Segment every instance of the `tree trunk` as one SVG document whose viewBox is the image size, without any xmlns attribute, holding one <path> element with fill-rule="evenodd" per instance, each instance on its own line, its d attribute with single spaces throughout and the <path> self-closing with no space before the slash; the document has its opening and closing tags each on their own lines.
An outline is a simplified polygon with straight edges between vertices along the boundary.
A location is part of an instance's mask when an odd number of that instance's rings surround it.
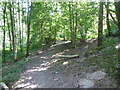
<svg viewBox="0 0 120 90">
<path fill-rule="evenodd" d="M 77 26 L 77 20 L 78 22 L 77 17 L 78 17 L 77 8 L 77 1 L 76 3 L 76 15 L 75 13 L 76 17 L 75 15 L 76 19 L 75 31 L 75 41 L 76 43 L 76 38 Z"/>
<path fill-rule="evenodd" d="M 31 10 L 28 10 L 27 23 L 27 44 L 26 53 L 26 57 L 29 56 L 29 52 L 30 40 L 30 27 L 31 19 L 30 18 L 31 14 Z M 31 4 L 32 4 L 32 3 L 31 2 Z M 29 5 L 28 6 L 29 8 Z M 32 5 L 31 6 L 32 8 Z"/>
<path fill-rule="evenodd" d="M 116 25 L 118 26 L 118 23 L 117 22 L 112 15 L 113 14 L 109 12 L 110 15 Z"/>
<path fill-rule="evenodd" d="M 3 37 L 3 62 L 5 62 L 5 33 L 6 33 L 5 29 L 5 25 L 6 21 L 5 22 L 6 11 L 6 7 L 7 3 L 5 1 L 4 5 L 3 16 L 4 24 Z"/>
<path fill-rule="evenodd" d="M 75 15 L 76 19 L 75 31 L 75 41 L 76 43 L 76 38 L 77 38 L 76 36 L 77 32 L 76 34 L 77 30 L 77 24 L 78 26 L 77 22 L 78 20 L 77 19 L 78 15 L 77 10 L 77 1 L 76 3 L 76 17 Z"/>
<path fill-rule="evenodd" d="M 57 23 L 56 19 L 58 18 L 54 17 L 56 18 L 55 21 L 56 25 L 55 26 L 54 39 L 54 40 L 53 44 L 57 43 L 56 42 L 57 30 Z M 57 13 L 57 3 L 54 5 L 56 5 L 55 14 L 58 14 Z M 57 16 L 58 15 L 56 15 L 56 16 Z M 52 25 L 51 24 L 51 26 L 52 26 Z"/>
<path fill-rule="evenodd" d="M 99 9 L 99 17 L 98 30 L 98 46 L 99 48 L 102 44 L 103 31 L 103 2 L 100 2 Z"/>
<path fill-rule="evenodd" d="M 111 31 L 109 19 L 109 2 L 110 4 L 109 0 L 107 0 L 106 4 L 107 2 L 106 9 L 106 20 L 108 32 L 108 35 L 111 36 Z"/>
<path fill-rule="evenodd" d="M 49 29 L 50 33 L 49 31 L 49 37 L 51 41 L 52 37 L 52 17 L 49 22 L 49 26 L 50 24 Z M 50 42 L 49 44 L 51 44 Z M 54 33 L 54 35 L 55 35 L 55 34 Z M 54 36 L 54 38 L 55 38 L 55 37 Z"/>
<path fill-rule="evenodd" d="M 20 20 L 21 22 L 20 13 L 20 3 L 18 1 L 18 9 L 19 13 L 18 11 L 19 15 L 18 13 L 19 23 L 19 40 L 20 50 L 22 53 L 22 44 L 21 31 L 21 25 Z"/>
<path fill-rule="evenodd" d="M 13 19 L 14 32 L 14 60 L 16 63 L 17 59 L 17 29 L 16 27 L 17 25 L 16 26 L 17 18 L 18 17 L 14 18 L 15 17 L 15 13 L 14 12 L 16 12 L 16 9 L 13 7 Z M 12 2 L 12 4 L 14 7 L 14 2 Z"/>
<path fill-rule="evenodd" d="M 70 25 L 71 37 L 71 42 L 73 42 L 73 38 L 72 27 L 72 21 L 71 8 L 71 2 L 69 2 L 69 21 Z"/>
<path fill-rule="evenodd" d="M 10 3 L 9 2 L 10 8 L 9 9 L 10 13 L 11 25 L 12 38 L 12 42 L 13 52 L 14 50 L 14 31 L 13 18 L 13 13 L 11 12 L 13 12 L 12 8 L 12 4 Z"/>
<path fill-rule="evenodd" d="M 13 51 L 12 47 L 12 43 L 11 34 L 10 25 L 7 13 L 6 12 L 7 24 L 8 32 L 9 36 L 10 46 L 10 51 Z"/>
<path fill-rule="evenodd" d="M 111 17 L 114 23 L 118 26 L 117 22 L 110 11 L 110 10 L 107 5 L 105 5 L 106 9 L 108 8 L 107 12 Z M 111 34 L 112 36 L 112 31 Z"/>
<path fill-rule="evenodd" d="M 22 16 L 21 20 L 22 18 L 21 23 L 22 21 L 21 30 L 21 35 L 22 33 L 21 37 L 21 41 L 22 45 L 24 45 L 23 38 L 25 37 L 23 36 L 24 30 L 24 25 L 23 21 L 24 23 L 23 18 L 24 14 L 23 10 L 22 11 Z M 22 4 L 22 9 L 23 9 L 23 2 Z"/>
<path fill-rule="evenodd" d="M 75 48 L 75 35 L 76 37 L 75 30 L 75 26 L 74 13 L 74 4 L 72 2 L 72 32 L 73 38 L 72 42 L 73 42 Z"/>
</svg>

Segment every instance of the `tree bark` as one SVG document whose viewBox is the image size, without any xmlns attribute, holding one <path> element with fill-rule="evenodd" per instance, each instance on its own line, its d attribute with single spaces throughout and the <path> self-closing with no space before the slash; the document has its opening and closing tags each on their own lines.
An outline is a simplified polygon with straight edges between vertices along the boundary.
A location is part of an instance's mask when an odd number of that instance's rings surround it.
<svg viewBox="0 0 120 90">
<path fill-rule="evenodd" d="M 11 26 L 12 38 L 12 42 L 13 52 L 14 50 L 14 30 L 13 17 L 13 13 L 11 12 L 13 12 L 12 8 L 12 4 L 10 3 L 9 2 L 10 8 L 9 7 L 10 14 Z"/>
<path fill-rule="evenodd" d="M 26 53 L 26 57 L 29 56 L 29 52 L 30 40 L 30 29 L 31 17 L 30 19 L 31 13 L 31 9 L 29 10 L 28 8 L 29 12 L 28 10 L 27 23 L 27 44 Z M 32 4 L 31 2 L 31 6 L 32 8 Z M 28 6 L 29 8 L 29 5 Z"/>
<path fill-rule="evenodd" d="M 73 47 L 75 47 L 75 44 L 76 39 L 75 36 L 76 38 L 75 29 L 75 15 L 74 17 L 75 13 L 74 14 L 75 7 L 73 3 L 72 4 L 72 42 L 74 45 Z"/>
<path fill-rule="evenodd" d="M 16 22 L 17 22 L 17 17 L 15 16 L 16 8 L 13 7 L 13 26 L 14 26 L 14 31 L 13 31 L 14 32 L 14 61 L 16 62 L 17 61 L 17 28 L 16 27 L 17 25 L 16 25 Z M 14 2 L 12 2 L 12 4 L 14 6 Z M 16 18 L 15 17 L 16 17 Z"/>
<path fill-rule="evenodd" d="M 75 15 L 76 19 L 75 31 L 75 40 L 76 40 L 76 36 L 77 28 L 78 23 L 77 22 L 78 20 L 77 19 L 78 15 L 77 10 L 77 1 L 76 4 L 76 17 Z M 76 42 L 76 41 L 75 41 L 75 42 Z"/>
<path fill-rule="evenodd" d="M 110 11 L 112 10 L 108 9 L 108 13 L 111 17 L 114 23 L 118 26 L 118 23 L 117 22 Z M 107 5 L 104 6 L 107 8 Z M 112 35 L 112 32 L 111 33 Z"/>
<path fill-rule="evenodd" d="M 111 12 L 109 12 L 110 15 L 115 24 L 118 26 L 118 24 L 114 17 L 113 17 Z"/>
<path fill-rule="evenodd" d="M 3 53 L 3 59 L 2 57 L 3 61 L 4 63 L 5 61 L 5 55 L 6 57 L 5 52 L 5 33 L 6 33 L 5 29 L 5 25 L 6 21 L 5 22 L 6 11 L 6 7 L 7 3 L 5 1 L 4 6 L 3 14 L 3 18 L 4 22 L 3 20 L 4 24 L 3 37 L 3 50 L 2 55 Z"/>
<path fill-rule="evenodd" d="M 22 14 L 21 23 L 22 21 L 21 30 L 21 35 L 22 33 L 21 37 L 21 41 L 22 45 L 24 44 L 23 40 L 24 36 L 23 37 L 24 29 L 24 23 L 23 18 L 24 14 L 23 7 L 23 2 L 22 4 Z"/>
<path fill-rule="evenodd" d="M 106 20 L 108 32 L 108 35 L 111 36 L 112 35 L 110 26 L 109 17 L 109 11 L 110 13 L 109 8 L 109 0 L 107 0 L 106 4 L 107 2 L 106 9 Z"/>
<path fill-rule="evenodd" d="M 71 11 L 72 13 L 71 8 L 71 2 L 69 2 L 69 19 L 70 27 L 71 35 L 70 33 L 71 37 L 71 42 L 73 42 L 73 38 L 72 27 L 72 18 Z"/>
<path fill-rule="evenodd" d="M 10 25 L 7 13 L 6 12 L 7 24 L 8 32 L 9 36 L 10 46 L 10 51 L 13 51 L 12 47 L 12 43 L 11 34 Z"/>
<path fill-rule="evenodd" d="M 54 17 L 56 18 L 55 21 L 56 24 L 55 27 L 54 40 L 53 44 L 57 43 L 56 42 L 57 30 L 57 20 L 56 19 L 58 18 Z M 57 14 L 57 3 L 54 5 L 56 5 L 55 14 Z M 52 28 L 52 25 L 51 26 Z"/>
<path fill-rule="evenodd" d="M 103 31 L 103 2 L 100 2 L 99 9 L 99 17 L 98 30 L 98 46 L 99 48 L 102 44 Z"/>
<path fill-rule="evenodd" d="M 19 13 L 18 11 L 19 15 L 18 13 L 19 23 L 19 40 L 20 50 L 22 53 L 22 44 L 21 31 L 21 24 L 20 20 L 21 22 L 20 11 L 20 2 L 19 4 L 20 0 L 18 3 L 18 9 Z"/>
</svg>

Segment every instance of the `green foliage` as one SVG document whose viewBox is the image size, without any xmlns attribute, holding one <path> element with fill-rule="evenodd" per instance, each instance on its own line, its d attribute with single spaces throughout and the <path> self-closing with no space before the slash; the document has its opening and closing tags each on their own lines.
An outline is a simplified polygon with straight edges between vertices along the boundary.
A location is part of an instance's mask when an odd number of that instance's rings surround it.
<svg viewBox="0 0 120 90">
<path fill-rule="evenodd" d="M 117 42 L 117 38 L 110 37 L 106 38 L 104 36 L 103 43 L 104 48 L 105 47 L 109 47 L 107 46 L 113 47 L 116 42 Z"/>
<path fill-rule="evenodd" d="M 3 72 L 2 77 L 3 75 L 3 80 L 2 78 L 3 82 L 4 82 L 9 85 L 15 81 L 16 80 L 20 78 L 18 77 L 21 71 L 22 72 L 23 71 L 27 62 L 27 59 L 24 59 L 19 61 L 15 63 L 13 64 L 15 65 L 11 65 L 6 68 L 3 68 L 2 70 Z"/>
<path fill-rule="evenodd" d="M 116 24 L 113 24 L 115 23 L 111 21 L 110 24 L 111 22 L 111 32 L 114 34 L 118 32 L 118 28 Z"/>
<path fill-rule="evenodd" d="M 12 50 L 11 52 L 9 48 L 6 48 L 5 52 L 6 56 L 5 58 L 6 62 L 5 60 L 6 63 L 10 63 L 14 62 L 14 55 Z M 24 57 L 25 55 L 24 51 L 25 52 L 24 47 L 22 53 L 19 47 L 18 49 L 18 53 L 17 51 L 18 56 L 18 60 Z"/>
<path fill-rule="evenodd" d="M 36 42 L 32 44 L 30 48 L 31 51 L 39 49 L 42 49 L 42 42 Z"/>
<path fill-rule="evenodd" d="M 12 53 L 9 49 L 5 51 L 6 55 L 6 56 L 5 59 L 6 57 L 6 62 L 13 62 L 14 57 L 13 52 Z"/>
<path fill-rule="evenodd" d="M 110 37 L 104 38 L 103 43 L 103 47 L 100 49 L 97 48 L 97 51 L 95 48 L 94 53 L 95 53 L 99 54 L 94 57 L 88 59 L 94 63 L 95 62 L 99 63 L 97 64 L 101 69 L 105 69 L 109 76 L 115 76 L 116 72 L 116 65 L 118 64 L 117 57 L 117 51 L 115 47 L 115 46 L 117 43 L 117 38 Z"/>
<path fill-rule="evenodd" d="M 36 2 L 37 3 L 33 3 L 33 7 L 32 14 L 31 18 L 33 23 L 31 23 L 31 49 L 41 48 L 42 43 L 46 42 L 45 40 L 46 36 L 50 38 L 52 38 L 53 42 L 57 40 L 70 40 L 71 36 L 70 37 L 71 33 L 70 29 L 69 16 L 70 12 L 69 11 L 69 4 L 68 2 L 52 3 L 53 2 L 48 3 Z M 77 20 L 78 25 L 77 27 L 76 38 L 95 38 L 97 34 L 98 33 L 95 33 L 97 30 L 96 26 L 95 26 L 97 14 L 96 13 L 98 10 L 96 6 L 98 5 L 92 2 L 84 3 L 79 3 L 78 1 L 77 5 L 78 5 L 76 9 L 76 3 L 72 3 L 72 12 L 74 17 L 73 20 L 75 21 L 75 16 L 76 12 L 78 13 Z M 76 22 L 74 22 L 74 26 L 76 23 Z M 91 34 L 95 34 L 93 35 L 91 37 Z"/>
<path fill-rule="evenodd" d="M 115 45 L 113 45 L 117 42 L 117 38 L 109 37 L 105 38 L 107 37 L 103 37 L 103 41 L 102 46 L 95 48 L 98 50 L 102 49 L 107 47 L 108 48 L 114 47 L 112 49 L 116 50 L 115 47 Z M 107 48 L 107 50 L 108 50 L 108 49 Z"/>
</svg>

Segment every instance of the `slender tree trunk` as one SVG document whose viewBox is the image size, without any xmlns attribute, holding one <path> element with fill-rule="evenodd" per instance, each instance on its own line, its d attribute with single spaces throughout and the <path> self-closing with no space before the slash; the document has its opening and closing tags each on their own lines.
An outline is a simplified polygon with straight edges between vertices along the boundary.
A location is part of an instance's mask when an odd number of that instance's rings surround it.
<svg viewBox="0 0 120 90">
<path fill-rule="evenodd" d="M 24 31 L 23 33 L 24 29 L 24 26 L 23 23 L 24 25 L 23 20 L 24 13 L 22 9 L 22 21 L 21 32 L 22 36 L 21 37 L 21 42 L 23 46 L 24 44 L 23 39 L 24 37 L 23 35 Z M 23 9 L 23 4 L 22 7 Z"/>
<path fill-rule="evenodd" d="M 22 44 L 21 31 L 21 24 L 20 20 L 21 22 L 20 13 L 20 3 L 18 1 L 18 7 L 19 11 L 18 9 L 19 13 L 18 15 L 19 19 L 19 38 L 20 50 L 22 53 Z"/>
<path fill-rule="evenodd" d="M 13 7 L 13 20 L 14 32 L 14 60 L 16 63 L 17 59 L 17 27 L 16 29 L 17 23 L 17 17 L 15 18 L 14 19 L 15 15 L 16 9 Z M 12 2 L 12 4 L 14 7 L 14 2 Z"/>
<path fill-rule="evenodd" d="M 107 10 L 108 8 L 107 12 L 111 17 L 114 23 L 118 26 L 118 23 L 117 22 L 110 11 L 109 6 L 110 5 L 107 6 L 106 4 L 105 6 Z M 111 34 L 112 36 L 112 31 Z"/>
<path fill-rule="evenodd" d="M 6 12 L 7 23 L 8 31 L 10 44 L 10 51 L 12 51 L 12 41 L 11 36 L 10 23 L 9 22 L 7 13 Z"/>
<path fill-rule="evenodd" d="M 50 24 L 49 28 L 50 32 L 49 33 L 49 37 L 51 41 L 52 36 L 51 38 L 52 34 L 52 17 L 49 22 L 49 26 Z M 51 44 L 51 43 L 50 42 L 50 44 Z"/>
<path fill-rule="evenodd" d="M 118 26 L 118 24 L 114 17 L 113 18 L 112 13 L 109 12 L 110 15 L 115 24 Z"/>
<path fill-rule="evenodd" d="M 40 25 L 40 33 L 39 31 L 40 35 L 39 33 L 40 37 L 39 35 L 40 39 L 40 43 L 42 43 L 42 49 L 44 52 L 44 46 L 43 42 L 44 44 L 43 39 L 43 31 L 44 25 L 44 21 L 43 19 Z"/>
<path fill-rule="evenodd" d="M 78 22 L 77 23 L 78 19 L 77 21 L 78 17 L 77 19 L 78 16 L 77 9 L 77 5 L 78 5 L 76 1 L 76 20 L 75 31 L 75 39 L 76 37 L 77 28 Z"/>
<path fill-rule="evenodd" d="M 78 19 L 77 21 L 78 17 L 77 19 L 78 15 L 77 10 L 77 5 L 78 5 L 76 1 L 76 6 L 75 10 L 76 8 L 75 19 L 75 24 L 76 22 L 75 29 L 75 46 L 76 48 L 76 43 L 77 35 L 76 37 L 77 33 L 77 27 L 78 23 L 77 25 L 78 21 L 77 23 Z"/>
<path fill-rule="evenodd" d="M 74 6 L 72 2 L 72 29 L 73 41 L 72 39 L 74 46 L 75 48 L 75 26 L 74 13 Z"/>
<path fill-rule="evenodd" d="M 111 36 L 111 31 L 109 19 L 109 2 L 110 4 L 109 0 L 107 0 L 106 4 L 107 2 L 106 9 L 106 20 L 108 32 L 108 35 Z"/>
<path fill-rule="evenodd" d="M 10 6 L 9 11 L 10 9 L 10 14 L 11 26 L 12 38 L 12 42 L 13 52 L 14 50 L 14 30 L 13 17 L 13 13 L 11 12 L 13 12 L 12 8 L 12 4 L 10 2 L 9 4 Z"/>
<path fill-rule="evenodd" d="M 98 46 L 100 47 L 102 44 L 103 31 L 103 2 L 100 2 L 99 9 L 99 17 L 98 30 Z"/>
<path fill-rule="evenodd" d="M 5 25 L 6 21 L 5 22 L 6 11 L 6 7 L 7 3 L 5 1 L 4 5 L 3 16 L 4 24 L 3 37 L 3 62 L 5 62 L 5 55 L 6 57 L 5 52 L 5 33 L 6 33 L 5 29 Z"/>
<path fill-rule="evenodd" d="M 73 38 L 72 29 L 72 21 L 71 8 L 71 2 L 69 2 L 69 21 L 70 25 L 71 37 L 71 42 L 73 42 Z"/>
<path fill-rule="evenodd" d="M 56 24 L 55 27 L 54 40 L 53 44 L 57 43 L 56 42 L 57 30 L 57 20 L 56 19 L 58 18 L 54 17 L 56 18 L 55 21 Z M 58 14 L 57 13 L 57 3 L 54 5 L 56 5 L 55 14 Z M 57 16 L 58 15 L 56 15 L 56 16 Z"/>
<path fill-rule="evenodd" d="M 26 48 L 26 57 L 29 56 L 29 46 L 30 46 L 30 23 L 31 23 L 30 15 L 31 16 L 31 10 L 28 11 L 28 16 L 27 16 L 27 48 Z M 28 7 L 29 7 L 29 4 Z M 31 5 L 31 6 L 33 6 Z M 32 3 L 31 3 L 32 4 Z"/>
<path fill-rule="evenodd" d="M 53 44 L 57 43 L 56 42 L 57 30 L 57 25 L 55 27 L 54 39 L 54 40 Z M 56 20 L 54 21 L 57 23 Z"/>
</svg>

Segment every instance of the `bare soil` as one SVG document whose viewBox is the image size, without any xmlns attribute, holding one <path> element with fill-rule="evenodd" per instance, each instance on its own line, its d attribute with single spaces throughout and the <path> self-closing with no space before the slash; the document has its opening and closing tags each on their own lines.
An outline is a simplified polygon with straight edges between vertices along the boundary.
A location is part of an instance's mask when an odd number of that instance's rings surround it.
<svg viewBox="0 0 120 90">
<path fill-rule="evenodd" d="M 76 48 L 73 48 L 73 46 L 70 42 L 68 43 L 57 44 L 53 46 L 49 49 L 48 50 L 41 53 L 38 53 L 41 51 L 38 51 L 36 55 L 34 55 L 26 66 L 26 68 L 24 72 L 20 74 L 20 79 L 12 86 L 15 88 L 80 88 L 79 85 L 79 81 L 81 78 L 85 78 L 87 73 L 93 73 L 100 70 L 104 71 L 106 70 L 103 70 L 96 65 L 99 63 L 95 62 L 94 66 L 93 63 L 88 61 L 87 58 L 94 55 L 89 52 L 96 47 L 96 41 L 93 41 L 91 40 L 87 42 L 78 42 Z M 115 80 L 111 78 L 106 75 L 105 78 L 102 79 L 98 81 L 95 81 L 95 86 L 94 84 L 93 88 L 112 88 L 116 87 L 116 85 L 114 81 Z M 79 58 L 74 58 L 70 59 L 64 58 L 57 58 L 54 56 L 59 55 L 67 55 L 74 54 L 80 55 L 79 56 Z"/>
</svg>

